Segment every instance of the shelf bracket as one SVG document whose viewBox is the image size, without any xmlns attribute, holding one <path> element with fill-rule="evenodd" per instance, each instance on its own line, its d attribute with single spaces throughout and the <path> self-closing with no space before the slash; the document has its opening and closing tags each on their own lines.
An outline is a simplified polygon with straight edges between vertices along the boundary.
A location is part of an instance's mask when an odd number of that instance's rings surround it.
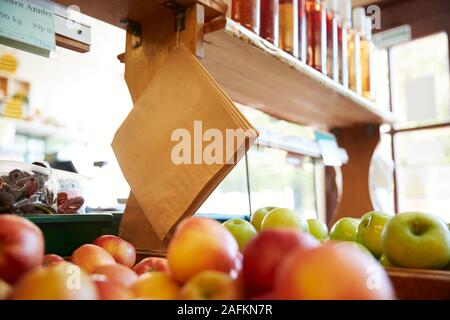
<svg viewBox="0 0 450 320">
<path fill-rule="evenodd" d="M 120 21 L 120 23 L 126 26 L 126 30 L 132 34 L 132 48 L 135 49 L 141 46 L 142 42 L 141 25 L 135 21 L 130 19 L 124 19 Z"/>
<path fill-rule="evenodd" d="M 185 30 L 185 21 L 186 15 L 189 9 L 187 6 L 185 6 L 181 5 L 174 1 L 166 1 L 164 4 L 167 8 L 174 12 L 175 18 L 175 32 L 179 32 Z"/>
</svg>

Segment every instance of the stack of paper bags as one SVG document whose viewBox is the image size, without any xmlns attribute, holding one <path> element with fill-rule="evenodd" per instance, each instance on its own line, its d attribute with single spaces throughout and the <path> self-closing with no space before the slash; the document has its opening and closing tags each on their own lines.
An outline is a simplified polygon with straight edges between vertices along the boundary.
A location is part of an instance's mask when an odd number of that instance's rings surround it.
<svg viewBox="0 0 450 320">
<path fill-rule="evenodd" d="M 185 47 L 179 46 L 170 56 L 167 62 L 157 73 L 135 103 L 134 107 L 115 135 L 112 146 L 124 175 L 132 189 L 121 225 L 121 236 L 134 244 L 138 251 L 155 254 L 163 254 L 170 236 L 179 222 L 184 218 L 192 216 L 212 192 L 242 157 L 257 137 L 258 133 L 245 118 L 197 60 Z"/>
</svg>

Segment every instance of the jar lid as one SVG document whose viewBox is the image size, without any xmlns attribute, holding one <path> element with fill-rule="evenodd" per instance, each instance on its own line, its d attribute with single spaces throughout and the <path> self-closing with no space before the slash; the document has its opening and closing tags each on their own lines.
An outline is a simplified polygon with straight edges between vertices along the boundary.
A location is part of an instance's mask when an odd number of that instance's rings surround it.
<svg viewBox="0 0 450 320">
<path fill-rule="evenodd" d="M 338 4 L 340 15 L 342 18 L 342 20 L 351 26 L 352 18 L 351 11 L 352 5 L 351 0 L 339 0 Z"/>
<path fill-rule="evenodd" d="M 336 13 L 338 13 L 339 10 L 338 5 L 338 0 L 327 0 L 326 2 L 326 6 L 327 10 Z"/>
<path fill-rule="evenodd" d="M 365 10 L 363 7 L 358 7 L 353 9 L 353 23 L 355 30 L 364 36 L 366 35 L 367 23 L 366 19 Z"/>
</svg>

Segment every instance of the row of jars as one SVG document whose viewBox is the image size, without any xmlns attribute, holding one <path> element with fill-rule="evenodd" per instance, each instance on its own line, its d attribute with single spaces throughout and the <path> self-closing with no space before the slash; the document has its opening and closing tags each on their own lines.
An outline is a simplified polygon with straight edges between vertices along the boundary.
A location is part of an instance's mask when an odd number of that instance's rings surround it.
<svg viewBox="0 0 450 320">
<path fill-rule="evenodd" d="M 232 0 L 232 19 L 272 43 L 348 88 L 369 99 L 374 99 L 374 94 L 371 68 L 373 64 L 373 44 L 371 40 L 372 32 L 372 23 L 370 17 L 366 17 L 364 8 L 360 7 L 352 9 L 351 0 Z"/>
</svg>

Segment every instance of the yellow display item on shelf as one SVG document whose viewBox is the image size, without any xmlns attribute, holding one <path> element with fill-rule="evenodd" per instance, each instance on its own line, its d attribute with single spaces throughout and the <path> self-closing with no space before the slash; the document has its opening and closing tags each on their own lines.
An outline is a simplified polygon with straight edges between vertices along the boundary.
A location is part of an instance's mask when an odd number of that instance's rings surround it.
<svg viewBox="0 0 450 320">
<path fill-rule="evenodd" d="M 1 114 L 4 116 L 12 118 L 20 119 L 23 117 L 24 111 L 24 102 L 22 98 L 15 97 L 6 101 L 2 109 Z"/>
<path fill-rule="evenodd" d="M 3 71 L 11 73 L 15 73 L 17 69 L 18 63 L 17 59 L 14 55 L 9 53 L 6 53 L 0 56 L 0 71 Z"/>
</svg>

